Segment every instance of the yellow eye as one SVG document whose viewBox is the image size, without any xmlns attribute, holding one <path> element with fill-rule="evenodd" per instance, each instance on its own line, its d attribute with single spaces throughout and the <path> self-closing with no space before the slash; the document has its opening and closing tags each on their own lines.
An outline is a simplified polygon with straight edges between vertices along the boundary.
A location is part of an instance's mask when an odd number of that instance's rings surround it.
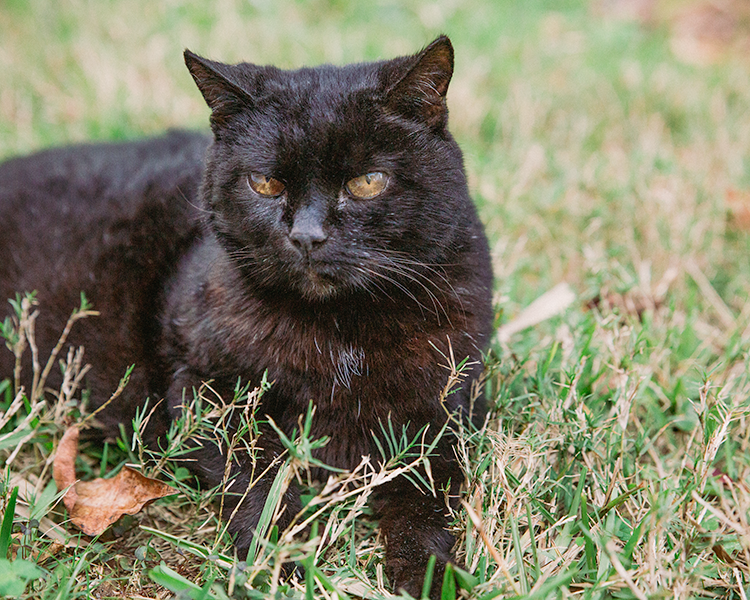
<svg viewBox="0 0 750 600">
<path fill-rule="evenodd" d="M 248 177 L 248 183 L 255 192 L 263 196 L 272 197 L 280 196 L 285 189 L 285 185 L 280 181 L 274 178 L 265 176 L 256 172 L 251 172 Z"/>
<path fill-rule="evenodd" d="M 346 183 L 346 189 L 352 196 L 362 199 L 370 199 L 375 197 L 382 193 L 386 187 L 388 182 L 388 177 L 385 173 L 379 172 L 372 172 L 353 178 Z"/>
</svg>

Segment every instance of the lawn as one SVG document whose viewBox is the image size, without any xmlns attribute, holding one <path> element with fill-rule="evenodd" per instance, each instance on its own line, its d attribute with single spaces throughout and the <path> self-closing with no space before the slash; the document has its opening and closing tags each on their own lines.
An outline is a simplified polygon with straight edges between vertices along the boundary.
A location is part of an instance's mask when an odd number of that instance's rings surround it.
<svg viewBox="0 0 750 600">
<path fill-rule="evenodd" d="M 448 98 L 452 131 L 463 148 L 471 188 L 490 238 L 495 270 L 496 337 L 487 360 L 488 424 L 479 432 L 462 431 L 458 451 L 466 473 L 465 504 L 453 523 L 466 573 L 444 598 L 747 598 L 750 582 L 750 34 L 750 12 L 742 0 L 720 2 L 537 0 L 348 1 L 336 0 L 178 2 L 142 0 L 1 0 L 0 9 L 0 157 L 76 141 L 138 138 L 171 127 L 206 128 L 209 113 L 181 60 L 183 48 L 226 62 L 245 60 L 287 67 L 378 59 L 414 52 L 443 32 L 452 37 L 457 63 Z M 12 406 L 12 388 L 6 384 L 0 404 L 0 507 L 0 593 L 26 598 L 274 598 L 389 598 L 383 572 L 381 542 L 362 502 L 369 490 L 348 493 L 345 482 L 323 493 L 313 537 L 304 545 L 284 538 L 258 548 L 256 565 L 235 564 L 211 494 L 190 489 L 180 462 L 148 461 L 137 443 L 120 439 L 104 447 L 83 444 L 77 463 L 79 475 L 88 479 L 132 463 L 176 486 L 183 493 L 159 501 L 92 541 L 70 525 L 51 479 L 51 460 L 72 407 Z M 277 558 L 298 555 L 307 571 L 285 582 Z M 304 472 L 307 439 L 290 451 L 289 469 Z M 623 14 L 653 4 L 650 17 Z"/>
</svg>

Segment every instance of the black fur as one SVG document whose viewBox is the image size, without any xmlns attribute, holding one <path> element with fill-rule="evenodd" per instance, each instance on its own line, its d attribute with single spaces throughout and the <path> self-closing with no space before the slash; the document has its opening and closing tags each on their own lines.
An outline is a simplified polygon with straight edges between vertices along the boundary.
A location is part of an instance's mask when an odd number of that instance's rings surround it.
<svg viewBox="0 0 750 600">
<path fill-rule="evenodd" d="M 389 420 L 414 432 L 427 423 L 438 432 L 447 418 L 438 398 L 448 378 L 444 357 L 451 343 L 454 356 L 479 362 L 491 328 L 491 272 L 487 242 L 468 194 L 460 150 L 448 131 L 445 97 L 454 64 L 449 39 L 441 37 L 419 54 L 383 62 L 287 71 L 247 64 L 223 65 L 185 52 L 186 64 L 212 111 L 213 141 L 198 134 L 173 132 L 162 138 L 132 143 L 64 148 L 6 162 L 0 168 L 0 291 L 5 297 L 36 288 L 41 306 L 37 342 L 48 354 L 82 289 L 102 316 L 76 324 L 70 343 L 84 345 L 92 368 L 88 381 L 94 405 L 107 400 L 129 363 L 137 366 L 124 395 L 102 414 L 106 434 L 116 434 L 147 396 L 166 399 L 153 421 L 161 431 L 180 410 L 184 391 L 208 381 L 229 398 L 238 378 L 257 385 L 265 371 L 273 384 L 262 400 L 262 411 L 289 433 L 311 399 L 316 403 L 313 436 L 331 436 L 317 458 L 335 467 L 353 468 L 365 454 L 380 456 L 370 434 Z M 418 596 L 429 554 L 436 554 L 435 596 L 454 540 L 446 530 L 445 503 L 400 479 L 381 488 L 373 505 L 386 538 L 386 569 L 394 585 Z M 243 503 L 231 525 L 241 552 L 246 551 L 274 472 Z M 462 478 L 448 437 L 444 437 L 431 464 L 435 482 L 456 494 Z M 193 451 L 195 472 L 206 485 L 220 484 L 225 459 L 214 446 Z M 368 200 L 352 197 L 345 185 L 353 178 L 375 171 L 386 173 L 389 182 L 381 195 Z M 262 197 L 247 184 L 250 172 L 272 177 L 286 185 L 280 197 Z M 459 391 L 448 396 L 447 410 L 467 413 L 470 387 L 482 369 L 476 363 Z M 262 431 L 263 464 L 282 448 L 272 430 Z M 248 477 L 246 459 L 236 455 L 233 472 L 241 490 Z M 287 519 L 299 504 L 296 489 L 287 493 Z M 11 375 L 12 355 L 2 354 L 0 375 Z"/>
</svg>

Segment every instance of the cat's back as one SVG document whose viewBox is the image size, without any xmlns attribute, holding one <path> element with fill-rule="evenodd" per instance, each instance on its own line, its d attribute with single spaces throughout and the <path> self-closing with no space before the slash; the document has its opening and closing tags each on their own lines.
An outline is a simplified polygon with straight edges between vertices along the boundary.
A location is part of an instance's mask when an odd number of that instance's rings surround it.
<svg viewBox="0 0 750 600">
<path fill-rule="evenodd" d="M 186 132 L 170 132 L 167 136 L 134 142 L 78 145 L 47 150 L 25 157 L 14 158 L 0 165 L 0 262 L 0 289 L 3 294 L 46 287 L 50 274 L 58 273 L 61 279 L 74 276 L 73 267 L 90 268 L 93 260 L 116 244 L 128 243 L 129 237 L 149 227 L 149 220 L 171 217 L 180 220 L 190 217 L 200 181 L 203 157 L 209 141 L 204 135 Z M 160 225 L 154 224 L 153 235 L 158 234 Z"/>
<path fill-rule="evenodd" d="M 157 138 L 128 142 L 78 145 L 47 150 L 29 156 L 11 159 L 0 165 L 0 299 L 12 298 L 16 293 L 36 290 L 41 312 L 37 322 L 37 338 L 41 353 L 51 350 L 71 311 L 78 305 L 83 291 L 102 316 L 79 326 L 70 341 L 86 344 L 87 355 L 94 360 L 93 352 L 122 351 L 124 360 L 140 362 L 152 328 L 147 316 L 158 307 L 160 289 L 188 247 L 201 237 L 198 194 L 209 137 L 197 133 L 174 131 Z M 115 361 L 118 369 L 110 375 L 101 372 L 105 389 L 122 376 L 122 361 Z M 9 357 L 2 353 L 0 363 L 4 377 Z M 0 319 L 11 310 L 6 303 Z"/>
<path fill-rule="evenodd" d="M 103 219 L 102 210 L 111 218 L 126 216 L 137 210 L 147 198 L 146 192 L 161 190 L 167 194 L 181 186 L 194 187 L 199 183 L 204 153 L 209 141 L 205 135 L 184 131 L 173 131 L 162 137 L 130 142 L 75 145 L 45 150 L 29 156 L 14 158 L 0 164 L 0 216 L 5 224 L 13 220 L 14 233 L 50 225 L 56 228 L 84 227 Z"/>
</svg>

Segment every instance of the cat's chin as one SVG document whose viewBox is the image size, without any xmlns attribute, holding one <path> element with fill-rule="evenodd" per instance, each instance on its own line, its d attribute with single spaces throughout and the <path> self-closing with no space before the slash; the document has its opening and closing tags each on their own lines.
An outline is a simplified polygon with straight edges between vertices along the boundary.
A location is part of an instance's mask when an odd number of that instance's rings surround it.
<svg viewBox="0 0 750 600">
<path fill-rule="evenodd" d="M 313 301 L 322 301 L 331 299 L 340 294 L 342 288 L 341 284 L 329 276 L 317 273 L 313 271 L 309 271 L 300 286 L 300 290 L 305 299 Z"/>
</svg>

